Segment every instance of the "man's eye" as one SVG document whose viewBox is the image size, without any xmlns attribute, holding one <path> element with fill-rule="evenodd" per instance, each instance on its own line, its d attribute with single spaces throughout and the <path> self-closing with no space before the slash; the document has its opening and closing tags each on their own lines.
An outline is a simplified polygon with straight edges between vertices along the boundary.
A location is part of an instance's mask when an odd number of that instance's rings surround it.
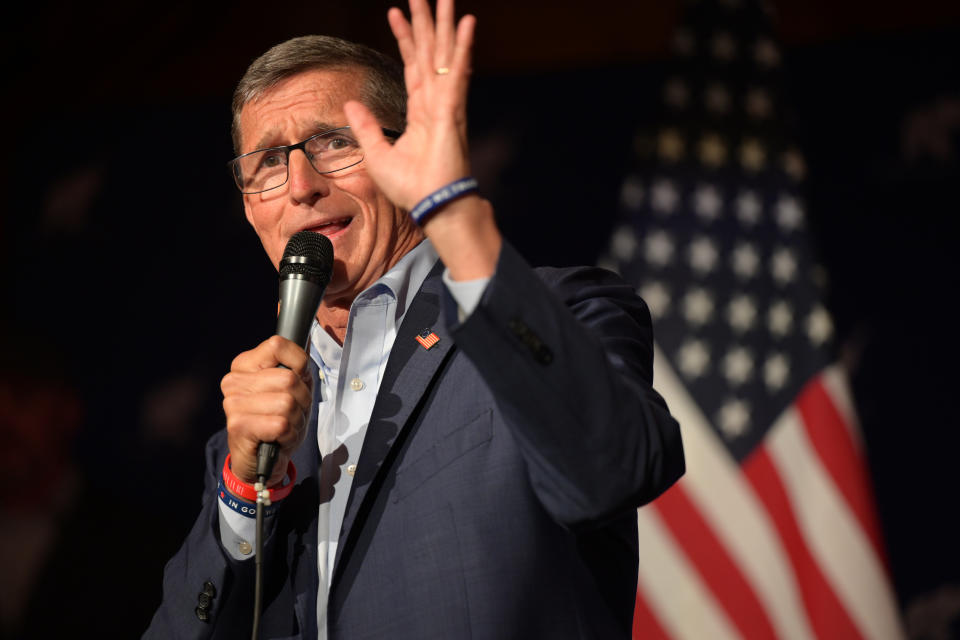
<svg viewBox="0 0 960 640">
<path fill-rule="evenodd" d="M 258 166 L 258 170 L 275 168 L 281 165 L 283 158 L 281 153 L 264 153 Z"/>
<path fill-rule="evenodd" d="M 352 138 L 340 135 L 329 139 L 325 149 L 335 151 L 349 150 L 357 147 L 357 143 Z"/>
</svg>

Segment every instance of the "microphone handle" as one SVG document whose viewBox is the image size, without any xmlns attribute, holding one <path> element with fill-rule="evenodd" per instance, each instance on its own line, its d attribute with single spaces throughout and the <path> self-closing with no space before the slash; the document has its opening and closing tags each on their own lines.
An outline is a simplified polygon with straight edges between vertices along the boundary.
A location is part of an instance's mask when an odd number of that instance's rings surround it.
<svg viewBox="0 0 960 640">
<path fill-rule="evenodd" d="M 289 277 L 280 280 L 280 293 L 281 307 L 278 317 L 277 334 L 294 342 L 305 349 L 309 338 L 309 330 L 326 287 L 312 281 L 295 277 Z M 275 442 L 269 443 L 261 442 L 258 448 L 257 465 L 257 474 L 265 486 L 269 479 L 279 453 L 279 444 Z M 288 368 L 281 364 L 280 368 Z"/>
<path fill-rule="evenodd" d="M 280 448 L 278 442 L 261 442 L 258 447 L 257 464 L 257 472 L 258 480 L 262 482 L 265 487 L 271 475 L 279 453 Z"/>
<path fill-rule="evenodd" d="M 309 280 L 290 277 L 280 281 L 279 290 L 280 307 L 278 317 L 276 334 L 282 337 L 287 338 L 305 349 L 309 338 L 309 331 L 326 287 Z"/>
</svg>

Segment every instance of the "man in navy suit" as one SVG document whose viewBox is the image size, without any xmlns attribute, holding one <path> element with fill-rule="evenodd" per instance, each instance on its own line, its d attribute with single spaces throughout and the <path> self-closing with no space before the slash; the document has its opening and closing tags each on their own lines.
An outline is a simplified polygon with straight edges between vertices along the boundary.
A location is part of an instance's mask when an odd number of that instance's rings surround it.
<svg viewBox="0 0 960 640">
<path fill-rule="evenodd" d="M 164 599 L 145 638 L 233 638 L 249 636 L 253 587 L 251 497 L 259 442 L 279 441 L 282 450 L 269 484 L 275 498 L 267 520 L 262 638 L 629 638 L 636 583 L 636 509 L 668 488 L 685 469 L 678 426 L 652 385 L 652 336 L 649 312 L 629 286 L 602 269 L 532 269 L 501 239 L 490 203 L 477 195 L 468 162 L 465 106 L 475 19 L 468 15 L 455 24 L 452 0 L 439 0 L 435 22 L 425 0 L 410 0 L 411 21 L 395 8 L 387 14 L 404 62 L 403 70 L 373 50 L 332 38 L 309 36 L 279 44 L 253 63 L 234 94 L 235 175 L 249 221 L 276 267 L 290 236 L 305 229 L 325 234 L 334 245 L 335 269 L 314 325 L 308 352 L 277 335 L 237 357 L 222 382 L 227 427 L 209 441 L 203 510 L 187 540 L 164 572 Z"/>
</svg>

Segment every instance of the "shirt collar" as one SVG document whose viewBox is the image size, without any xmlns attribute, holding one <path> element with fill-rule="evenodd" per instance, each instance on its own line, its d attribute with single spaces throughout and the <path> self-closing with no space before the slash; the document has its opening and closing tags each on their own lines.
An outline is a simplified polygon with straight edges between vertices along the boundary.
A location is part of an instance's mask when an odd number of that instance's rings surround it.
<svg viewBox="0 0 960 640">
<path fill-rule="evenodd" d="M 415 295 L 438 259 L 438 255 L 428 238 L 424 240 L 406 254 L 384 275 L 358 295 L 351 305 L 351 317 L 354 308 L 377 302 L 384 296 L 390 298 L 386 302 L 397 301 L 394 317 L 394 327 L 399 326 Z M 322 370 L 326 367 L 338 370 L 343 348 L 314 319 L 311 329 L 310 353 L 320 366 Z"/>
<path fill-rule="evenodd" d="M 438 259 L 438 255 L 427 238 L 402 257 L 400 261 L 368 289 L 368 291 L 380 286 L 388 289 L 397 301 L 396 316 L 396 324 L 400 323 L 414 297 L 428 274 Z M 358 298 L 363 297 L 363 293 Z"/>
</svg>

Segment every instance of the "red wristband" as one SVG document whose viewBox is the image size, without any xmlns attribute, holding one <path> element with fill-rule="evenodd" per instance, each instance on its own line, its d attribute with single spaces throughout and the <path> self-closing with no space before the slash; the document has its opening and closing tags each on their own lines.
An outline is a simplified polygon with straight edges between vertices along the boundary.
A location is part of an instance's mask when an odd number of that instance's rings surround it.
<svg viewBox="0 0 960 640">
<path fill-rule="evenodd" d="M 252 502 L 257 502 L 257 492 L 253 485 L 247 484 L 235 476 L 230 469 L 230 453 L 227 454 L 222 471 L 222 477 L 225 487 L 233 494 L 245 500 Z M 290 459 L 287 470 L 288 483 L 279 487 L 269 488 L 271 502 L 275 502 L 283 499 L 289 495 L 296 481 L 296 469 L 294 463 Z"/>
</svg>

